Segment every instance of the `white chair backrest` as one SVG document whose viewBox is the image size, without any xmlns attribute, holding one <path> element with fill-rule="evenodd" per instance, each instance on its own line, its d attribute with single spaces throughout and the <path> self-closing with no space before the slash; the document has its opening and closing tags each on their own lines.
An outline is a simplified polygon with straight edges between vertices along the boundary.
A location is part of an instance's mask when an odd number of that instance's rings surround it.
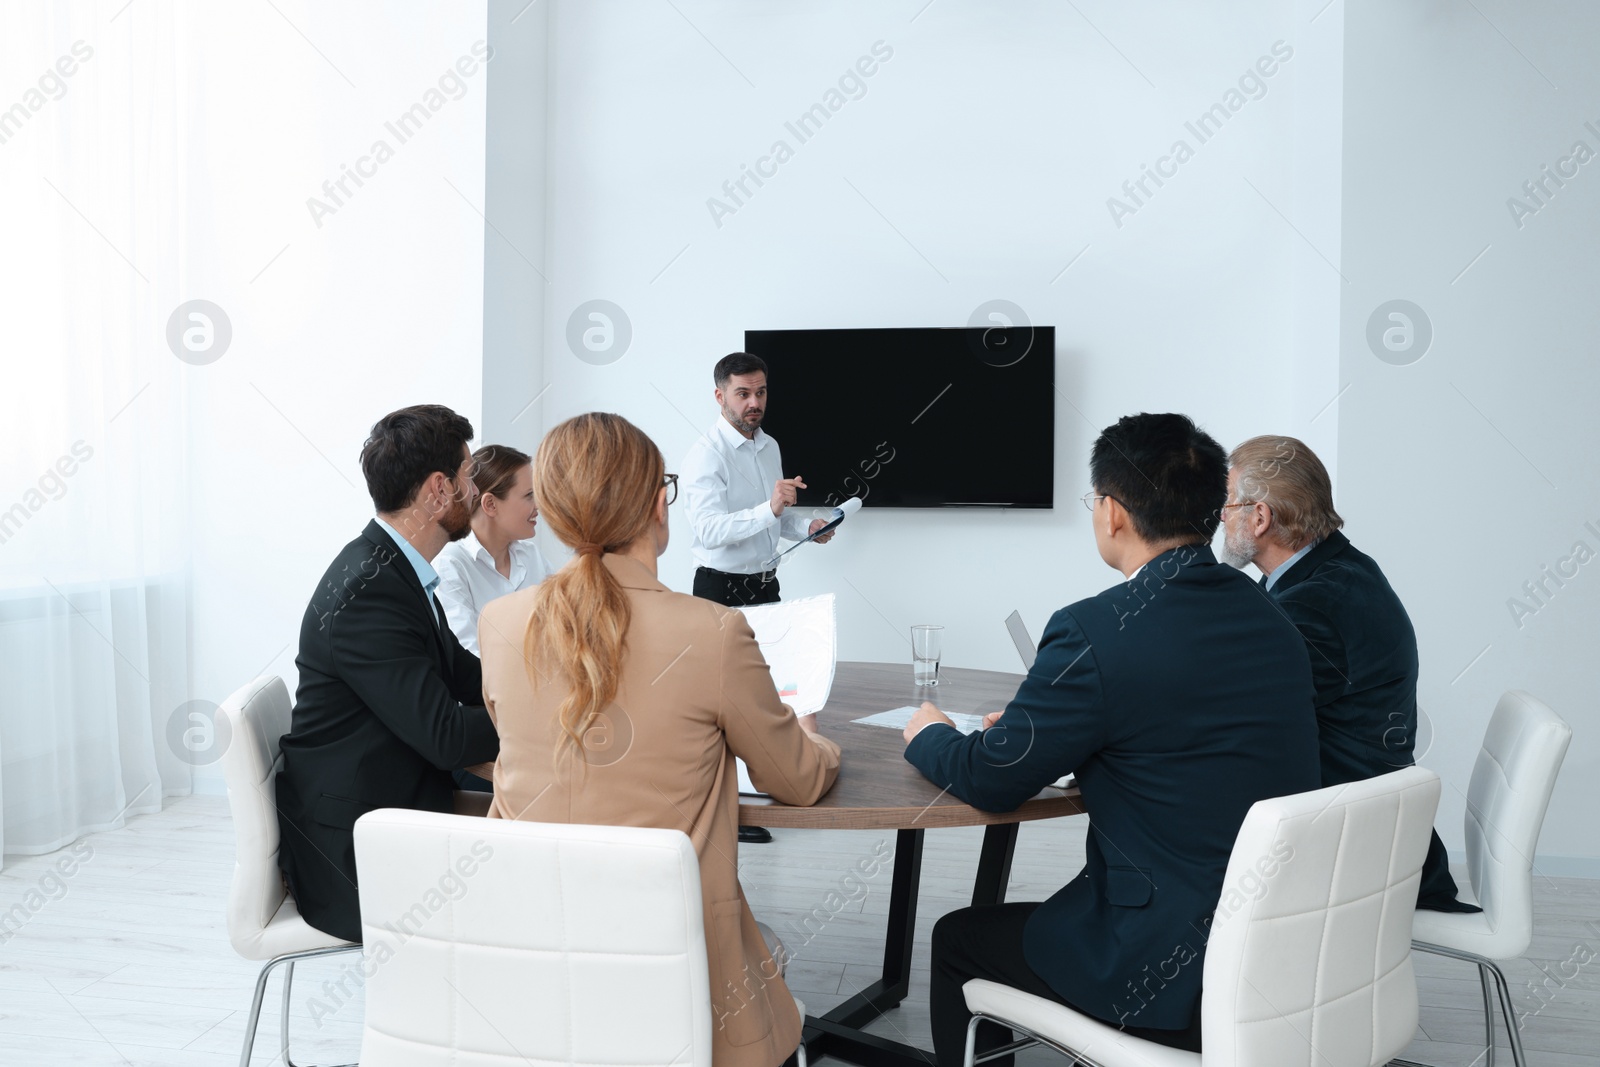
<svg viewBox="0 0 1600 1067">
<path fill-rule="evenodd" d="M 236 839 L 236 862 L 232 879 L 227 919 L 230 942 L 242 957 L 254 960 L 269 958 L 272 953 L 263 947 L 263 933 L 287 896 L 278 864 L 279 828 L 275 799 L 275 784 L 280 739 L 289 729 L 291 705 L 284 682 L 276 675 L 263 675 L 233 693 L 220 708 L 214 720 L 218 743 L 226 745 L 221 758 Z"/>
<path fill-rule="evenodd" d="M 1513 689 L 1502 696 L 1492 717 L 1470 781 L 1464 822 L 1467 865 L 1472 886 L 1495 939 L 1491 958 L 1508 959 L 1523 955 L 1531 942 L 1533 917 L 1531 875 L 1533 858 L 1554 785 L 1572 735 L 1571 727 L 1542 702 L 1523 691 Z"/>
<path fill-rule="evenodd" d="M 1247 814 L 1232 852 L 1205 959 L 1202 1022 L 1204 1067 L 1370 1067 L 1386 1063 L 1414 1039 L 1418 1017 L 1417 989 L 1411 963 L 1412 917 L 1440 790 L 1439 778 L 1427 769 L 1412 767 L 1373 779 L 1256 803 Z"/>
<path fill-rule="evenodd" d="M 355 845 L 365 952 L 365 1030 L 360 1061 L 366 1067 L 504 1067 L 510 1063 L 710 1065 L 712 1016 L 698 862 L 687 835 L 675 830 L 535 823 L 382 808 L 357 819 Z"/>
</svg>

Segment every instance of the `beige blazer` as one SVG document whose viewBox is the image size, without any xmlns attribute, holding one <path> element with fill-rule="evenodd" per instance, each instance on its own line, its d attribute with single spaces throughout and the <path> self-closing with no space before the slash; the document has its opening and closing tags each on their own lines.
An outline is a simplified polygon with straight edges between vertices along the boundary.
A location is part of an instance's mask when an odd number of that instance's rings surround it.
<svg viewBox="0 0 1600 1067">
<path fill-rule="evenodd" d="M 839 746 L 802 730 L 791 708 L 781 703 L 759 647 L 742 612 L 669 590 L 636 560 L 608 553 L 601 560 L 624 588 L 631 610 L 617 698 L 586 738 L 583 756 L 567 748 L 558 769 L 551 757 L 561 733 L 557 710 L 569 687 L 541 663 L 548 684 L 532 689 L 522 644 L 538 586 L 489 602 L 480 618 L 484 697 L 502 742 L 493 773 L 492 817 L 552 822 L 675 828 L 687 833 L 699 858 L 712 1002 L 714 1067 L 778 1067 L 798 1046 L 802 1025 L 792 998 L 768 952 L 738 882 L 736 755 L 746 760 L 755 786 L 786 804 L 811 805 L 831 787 L 838 775 Z"/>
</svg>

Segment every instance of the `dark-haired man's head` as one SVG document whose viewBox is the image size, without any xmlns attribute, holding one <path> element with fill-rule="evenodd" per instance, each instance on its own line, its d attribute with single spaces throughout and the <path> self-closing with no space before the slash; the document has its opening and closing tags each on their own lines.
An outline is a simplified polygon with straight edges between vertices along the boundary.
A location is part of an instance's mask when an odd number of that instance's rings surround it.
<svg viewBox="0 0 1600 1067">
<path fill-rule="evenodd" d="M 474 432 L 470 421 L 442 405 L 416 405 L 390 413 L 374 424 L 361 450 L 361 468 L 378 514 L 425 552 L 422 544 L 460 539 L 469 531 L 477 492 L 472 479 L 473 460 L 467 446 Z M 444 531 L 442 541 L 430 532 L 433 525 Z"/>
<path fill-rule="evenodd" d="M 1228 487 L 1228 459 L 1222 447 L 1184 414 L 1141 414 L 1123 417 L 1102 432 L 1092 448 L 1090 466 L 1097 546 L 1107 563 L 1129 574 L 1158 553 L 1182 544 L 1209 542 L 1216 530 Z"/>
<path fill-rule="evenodd" d="M 759 356 L 736 351 L 719 360 L 714 368 L 715 396 L 724 418 L 747 438 L 752 437 L 761 424 L 767 401 L 767 365 Z"/>
</svg>

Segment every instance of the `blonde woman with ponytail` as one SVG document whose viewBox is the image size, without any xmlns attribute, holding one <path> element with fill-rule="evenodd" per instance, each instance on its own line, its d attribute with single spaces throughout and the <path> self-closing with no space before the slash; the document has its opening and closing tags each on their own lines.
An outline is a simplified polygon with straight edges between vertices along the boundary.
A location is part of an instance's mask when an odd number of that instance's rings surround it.
<svg viewBox="0 0 1600 1067">
<path fill-rule="evenodd" d="M 736 756 L 745 759 L 755 785 L 785 804 L 811 805 L 831 787 L 838 773 L 839 747 L 816 732 L 813 716 L 799 718 L 781 702 L 752 631 L 740 612 L 666 588 L 657 578 L 657 559 L 668 545 L 668 508 L 676 496 L 676 476 L 666 473 L 660 451 L 642 431 L 617 414 L 590 413 L 567 420 L 547 434 L 534 460 L 537 505 L 548 529 L 576 555 L 538 586 L 493 600 L 479 621 L 485 703 L 501 737 L 491 816 L 539 821 L 677 828 L 689 835 L 699 858 L 713 1010 L 713 1067 L 779 1067 L 798 1046 L 802 1021 L 738 885 Z"/>
</svg>

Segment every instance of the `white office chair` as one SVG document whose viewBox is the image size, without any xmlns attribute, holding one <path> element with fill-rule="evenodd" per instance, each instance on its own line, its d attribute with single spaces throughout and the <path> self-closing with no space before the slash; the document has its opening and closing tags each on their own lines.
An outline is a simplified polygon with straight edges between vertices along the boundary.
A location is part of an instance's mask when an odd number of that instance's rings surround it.
<svg viewBox="0 0 1600 1067">
<path fill-rule="evenodd" d="M 289 1053 L 290 998 L 295 960 L 359 951 L 361 947 L 313 928 L 299 914 L 278 867 L 279 825 L 274 795 L 282 735 L 289 729 L 291 706 L 285 685 L 279 677 L 265 674 L 233 693 L 216 713 L 228 740 L 222 762 L 236 838 L 236 862 L 231 883 L 227 922 L 231 945 L 244 959 L 266 961 L 257 980 L 240 1059 L 241 1067 L 249 1066 L 268 978 L 274 969 L 284 964 L 281 1058 L 285 1067 L 295 1067 Z"/>
<path fill-rule="evenodd" d="M 1256 803 L 1245 817 L 1231 855 L 1204 962 L 1201 1022 L 1203 1053 L 1184 1052 L 1146 1041 L 1056 1003 L 983 979 L 964 984 L 967 1007 L 976 1014 L 968 1031 L 965 1064 L 973 1066 L 977 1025 L 985 1017 L 1028 1036 L 982 1057 L 987 1060 L 1041 1042 L 1091 1067 L 1376 1067 L 1407 1046 L 1417 1031 L 1418 999 L 1410 952 L 1411 922 L 1440 789 L 1436 774 L 1414 767 L 1369 780 Z M 1257 862 L 1282 857 L 1286 845 L 1293 853 L 1264 875 Z M 1226 905 L 1232 889 L 1245 895 L 1231 912 Z"/>
<path fill-rule="evenodd" d="M 1503 694 L 1491 719 L 1469 785 L 1464 823 L 1468 874 L 1482 913 L 1417 912 L 1413 930 L 1413 948 L 1477 964 L 1483 991 L 1487 1053 L 1485 1067 L 1493 1067 L 1495 1044 L 1491 978 L 1496 988 L 1516 1066 L 1524 1067 L 1526 1062 L 1507 980 L 1497 961 L 1519 958 L 1530 946 L 1533 924 L 1531 871 L 1537 843 L 1552 792 L 1572 734 L 1571 727 L 1539 700 L 1518 689 Z"/>
<path fill-rule="evenodd" d="M 664 1064 L 710 1067 L 712 1046 L 712 1013 L 698 862 L 687 835 L 675 830 L 491 820 L 382 808 L 359 817 L 354 830 L 367 973 L 362 1067 L 502 1067 L 511 1062 L 557 1062 L 571 1065 Z"/>
</svg>

